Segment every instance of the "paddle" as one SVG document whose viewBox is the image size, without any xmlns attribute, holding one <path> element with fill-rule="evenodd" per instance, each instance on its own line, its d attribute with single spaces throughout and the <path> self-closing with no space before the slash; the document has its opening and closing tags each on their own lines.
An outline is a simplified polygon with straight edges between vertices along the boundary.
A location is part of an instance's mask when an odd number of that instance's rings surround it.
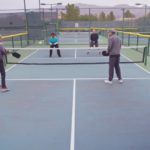
<svg viewBox="0 0 150 150">
<path fill-rule="evenodd" d="M 16 58 L 20 58 L 21 56 L 22 55 L 17 52 L 19 50 L 7 50 L 5 51 L 9 54 L 13 54 L 11 55 Z"/>
<path fill-rule="evenodd" d="M 12 52 L 12 56 L 16 58 L 20 58 L 21 56 L 22 55 L 16 52 Z"/>
<path fill-rule="evenodd" d="M 109 53 L 106 51 L 102 51 L 102 55 L 105 56 L 109 56 Z"/>
</svg>

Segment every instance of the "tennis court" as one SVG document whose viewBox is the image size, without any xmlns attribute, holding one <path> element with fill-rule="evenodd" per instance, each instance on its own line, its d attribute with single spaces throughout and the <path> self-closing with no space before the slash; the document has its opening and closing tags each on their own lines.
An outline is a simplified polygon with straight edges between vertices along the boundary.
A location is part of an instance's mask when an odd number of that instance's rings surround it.
<svg viewBox="0 0 150 150">
<path fill-rule="evenodd" d="M 85 46 L 89 45 L 90 41 L 89 37 L 90 37 L 91 32 L 90 31 L 88 32 L 77 31 L 73 31 L 71 32 L 68 31 L 64 32 L 59 32 L 59 39 L 60 43 L 64 43 L 61 45 L 77 45 L 75 46 L 87 45 Z M 107 41 L 106 37 L 102 36 L 99 34 L 99 41 L 100 45 L 106 45 L 108 40 Z"/>
<path fill-rule="evenodd" d="M 44 149 L 61 150 L 139 150 L 146 150 L 150 149 L 150 145 L 149 141 L 150 137 L 150 132 L 149 128 L 150 124 L 150 108 L 149 92 L 150 90 L 150 73 L 136 64 L 132 63 L 130 64 L 121 64 L 122 75 L 124 80 L 124 84 L 119 84 L 116 78 L 114 80 L 112 85 L 108 85 L 104 83 L 104 79 L 107 79 L 108 73 L 108 64 L 98 64 L 92 65 L 86 64 L 72 65 L 24 65 L 16 64 L 7 69 L 7 83 L 11 91 L 6 93 L 0 93 L 0 116 L 1 120 L 0 125 L 0 149 L 3 150 L 40 150 Z M 63 58 L 57 58 L 55 52 L 52 58 L 48 58 L 48 51 L 43 51 L 42 55 L 40 50 L 35 50 L 30 53 L 19 62 L 26 62 L 35 63 L 40 62 L 44 63 L 59 62 L 59 63 L 64 62 L 65 57 L 71 57 L 76 58 L 70 53 L 62 53 Z M 94 54 L 90 54 L 87 58 L 89 60 L 92 55 L 92 61 L 98 59 L 102 61 L 108 61 L 107 57 L 104 58 Z M 130 61 L 128 57 L 121 56 L 121 61 Z M 84 57 L 83 55 L 80 50 L 79 56 Z"/>
</svg>

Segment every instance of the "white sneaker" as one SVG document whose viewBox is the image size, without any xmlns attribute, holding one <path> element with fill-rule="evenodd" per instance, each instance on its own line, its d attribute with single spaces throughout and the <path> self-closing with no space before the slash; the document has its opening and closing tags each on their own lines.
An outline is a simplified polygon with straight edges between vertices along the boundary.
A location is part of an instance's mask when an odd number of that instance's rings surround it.
<svg viewBox="0 0 150 150">
<path fill-rule="evenodd" d="M 7 87 L 5 88 L 0 87 L 0 91 L 2 92 L 6 92 L 10 91 Z"/>
<path fill-rule="evenodd" d="M 103 81 L 107 84 L 112 84 L 112 81 L 106 80 Z"/>
<path fill-rule="evenodd" d="M 121 80 L 118 80 L 121 85 L 123 82 L 122 78 Z"/>
</svg>

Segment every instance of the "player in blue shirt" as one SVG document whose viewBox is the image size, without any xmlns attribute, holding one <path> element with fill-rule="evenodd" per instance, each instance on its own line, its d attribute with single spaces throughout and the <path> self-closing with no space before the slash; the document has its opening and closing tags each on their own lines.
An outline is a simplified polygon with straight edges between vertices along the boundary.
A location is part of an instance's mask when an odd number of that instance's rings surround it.
<svg viewBox="0 0 150 150">
<path fill-rule="evenodd" d="M 55 33 L 51 33 L 51 35 L 49 39 L 49 42 L 50 48 L 59 48 L 58 41 L 58 39 Z M 61 54 L 59 49 L 57 49 L 57 54 L 60 58 L 61 56 Z M 52 53 L 53 51 L 54 50 L 50 49 L 50 53 L 49 57 L 52 57 Z"/>
</svg>

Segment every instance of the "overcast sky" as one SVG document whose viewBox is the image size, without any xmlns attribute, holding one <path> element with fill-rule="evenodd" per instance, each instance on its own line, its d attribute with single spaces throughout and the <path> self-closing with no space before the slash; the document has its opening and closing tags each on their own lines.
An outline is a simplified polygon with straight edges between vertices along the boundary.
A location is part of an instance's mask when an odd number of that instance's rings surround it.
<svg viewBox="0 0 150 150">
<path fill-rule="evenodd" d="M 54 0 L 56 1 L 48 0 L 40 0 L 41 2 L 48 3 L 53 3 L 62 2 L 64 5 L 68 3 L 81 3 L 94 4 L 102 6 L 111 6 L 119 4 L 128 4 L 134 6 L 135 3 L 139 3 L 146 4 L 150 6 L 150 0 Z M 0 9 L 23 9 L 24 4 L 24 0 L 0 0 Z M 39 6 L 39 0 L 26 0 L 26 4 L 27 8 L 38 8 Z"/>
</svg>

